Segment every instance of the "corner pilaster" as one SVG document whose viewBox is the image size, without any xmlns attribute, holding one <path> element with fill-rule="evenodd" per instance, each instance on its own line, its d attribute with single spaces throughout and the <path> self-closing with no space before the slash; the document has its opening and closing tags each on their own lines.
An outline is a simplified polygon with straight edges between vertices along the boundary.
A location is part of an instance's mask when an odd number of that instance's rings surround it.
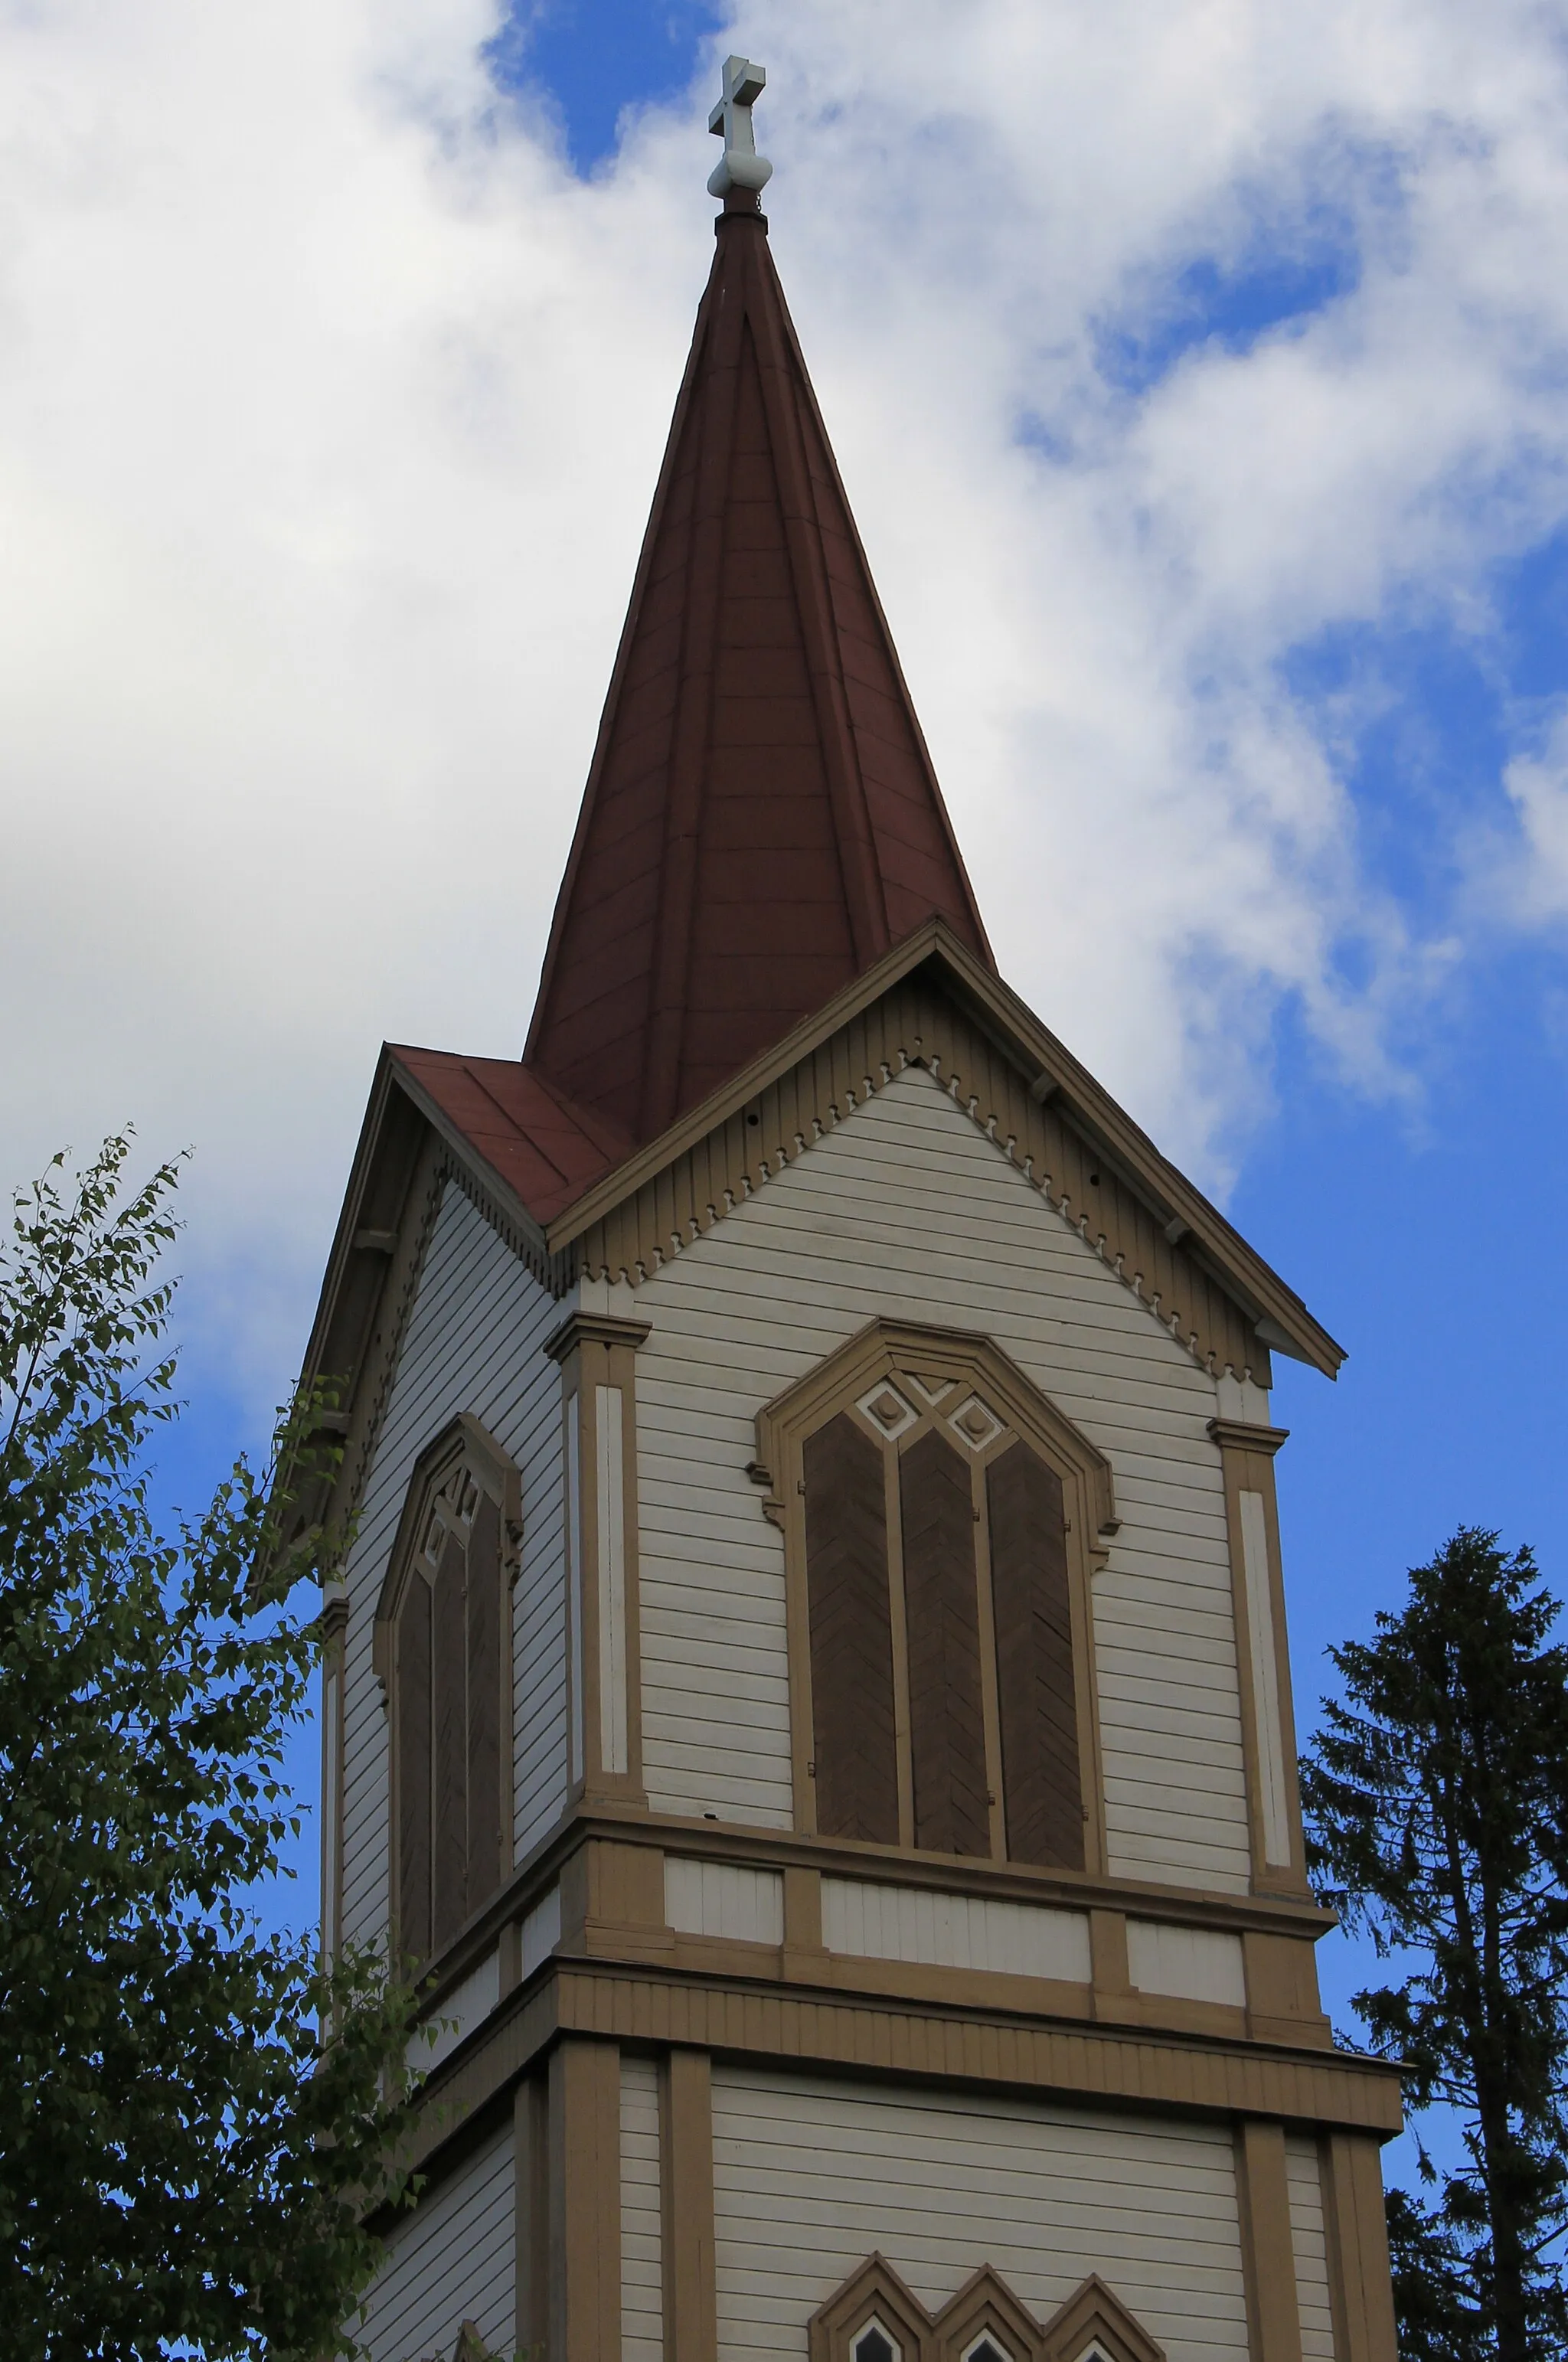
<svg viewBox="0 0 1568 2362">
<path fill-rule="evenodd" d="M 568 1317 L 545 1347 L 561 1367 L 569 1607 L 568 1655 L 571 1780 L 585 1803 L 602 1809 L 646 1811 L 642 1760 L 637 1484 L 635 1355 L 650 1330 L 646 1322 L 579 1312 Z"/>
<path fill-rule="evenodd" d="M 1209 1421 L 1208 1432 L 1220 1449 L 1224 1484 L 1242 1717 L 1253 1892 L 1304 1896 L 1308 1893 L 1296 1760 L 1296 1748 L 1274 1462 L 1288 1430 L 1219 1417 Z"/>
</svg>

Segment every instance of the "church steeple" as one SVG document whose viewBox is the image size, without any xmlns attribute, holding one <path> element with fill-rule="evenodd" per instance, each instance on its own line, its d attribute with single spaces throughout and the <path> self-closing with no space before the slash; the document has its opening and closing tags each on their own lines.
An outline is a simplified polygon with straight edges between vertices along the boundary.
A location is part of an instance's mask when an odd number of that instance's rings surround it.
<svg viewBox="0 0 1568 2362">
<path fill-rule="evenodd" d="M 988 965 L 983 928 L 856 532 L 775 270 L 757 193 L 769 171 L 750 138 L 750 104 L 763 85 L 760 69 L 733 58 L 712 127 L 725 136 L 725 156 L 709 185 L 723 197 L 712 270 L 701 305 L 569 861 L 558 903 L 525 1058 L 530 1065 L 638 1142 L 650 1140 L 935 912 Z"/>
</svg>

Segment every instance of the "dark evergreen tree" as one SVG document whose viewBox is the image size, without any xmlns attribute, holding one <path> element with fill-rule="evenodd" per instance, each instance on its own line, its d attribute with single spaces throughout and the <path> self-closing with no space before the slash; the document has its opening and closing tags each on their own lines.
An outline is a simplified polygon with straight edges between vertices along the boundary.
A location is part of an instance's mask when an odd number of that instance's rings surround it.
<svg viewBox="0 0 1568 2362">
<path fill-rule="evenodd" d="M 1562 2250 L 1568 2210 L 1568 1650 L 1550 1639 L 1557 1612 L 1527 1548 L 1507 1556 L 1496 1533 L 1462 1528 L 1428 1565 L 1412 1570 L 1403 1612 L 1377 1616 L 1375 1639 L 1330 1651 L 1344 1684 L 1302 1767 L 1310 1861 L 1321 1896 L 1404 1973 L 1354 1997 L 1375 2051 L 1405 2062 L 1408 2103 L 1418 2112 L 1439 2103 L 1456 2112 L 1463 2162 L 1441 2172 L 1422 2143 L 1419 2165 L 1430 2202 L 1394 2192 L 1388 2213 L 1404 2362 L 1542 2362 L 1568 2352 Z"/>
<path fill-rule="evenodd" d="M 363 1955 L 322 1970 L 312 1938 L 269 1934 L 248 1904 L 247 1887 L 274 1871 L 294 1813 L 282 1782 L 282 1747 L 306 1703 L 319 1545 L 282 1551 L 270 1481 L 238 1463 L 200 1521 L 164 1540 L 149 1511 L 147 1446 L 177 1411 L 165 1336 L 171 1289 L 149 1284 L 171 1232 L 172 1165 L 127 1197 L 121 1139 L 70 1187 L 57 1166 L 16 1205 L 12 1240 L 0 1263 L 0 2346 L 18 2362 L 132 2362 L 182 2350 L 212 2357 L 329 2356 L 379 2251 L 365 2225 L 366 2200 L 396 2192 L 387 2158 L 406 2118 L 399 2092 L 412 1998 Z"/>
</svg>

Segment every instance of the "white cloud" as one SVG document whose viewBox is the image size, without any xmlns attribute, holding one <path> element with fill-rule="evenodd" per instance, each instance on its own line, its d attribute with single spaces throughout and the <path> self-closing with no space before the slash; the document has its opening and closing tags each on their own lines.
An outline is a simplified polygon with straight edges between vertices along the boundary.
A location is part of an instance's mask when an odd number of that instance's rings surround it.
<svg viewBox="0 0 1568 2362">
<path fill-rule="evenodd" d="M 6 1152 L 11 1172 L 131 1112 L 149 1143 L 197 1142 L 189 1247 L 249 1378 L 277 1384 L 296 1342 L 381 1034 L 504 1053 L 518 1046 L 709 246 L 701 105 L 636 116 L 613 171 L 577 184 L 542 117 L 496 105 L 477 58 L 494 20 L 483 0 L 281 0 L 264 12 L 173 0 L 60 0 L 0 13 L 1 731 L 7 803 L 0 953 L 13 1021 Z M 1568 506 L 1568 202 L 1562 25 L 1546 9 L 1443 0 L 1110 0 L 1092 11 L 1039 0 L 769 0 L 737 11 L 734 39 L 767 61 L 774 239 L 835 442 L 1005 972 L 1174 1150 L 1220 1180 L 1267 1088 L 1270 1027 L 1289 994 L 1349 1074 L 1388 1088 L 1390 1028 L 1445 950 L 1366 879 L 1335 746 L 1281 676 L 1284 655 L 1330 627 L 1376 624 L 1404 602 L 1471 614 L 1487 563 L 1549 530 Z M 1348 292 L 1243 352 L 1198 345 L 1142 393 L 1107 381 L 1097 339 L 1168 322 L 1184 263 L 1320 252 L 1349 254 Z M 1508 774 L 1524 828 L 1562 862 L 1561 773 L 1526 759 Z"/>
<path fill-rule="evenodd" d="M 1560 920 L 1568 915 L 1568 702 L 1556 709 L 1535 753 L 1517 756 L 1506 767 L 1507 790 L 1518 811 L 1524 842 L 1508 880 L 1516 907 L 1528 923 Z"/>
</svg>

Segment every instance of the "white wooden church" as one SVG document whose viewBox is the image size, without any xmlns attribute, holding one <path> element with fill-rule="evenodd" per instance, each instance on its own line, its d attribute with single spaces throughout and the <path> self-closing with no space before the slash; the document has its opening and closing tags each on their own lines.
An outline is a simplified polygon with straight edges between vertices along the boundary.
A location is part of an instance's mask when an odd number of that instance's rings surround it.
<svg viewBox="0 0 1568 2362">
<path fill-rule="evenodd" d="M 358 1508 L 358 1541 L 326 1612 L 324 1938 L 378 1938 L 424 1965 L 436 2018 L 416 2207 L 395 2219 L 361 2332 L 376 2362 L 518 2350 L 570 2362 L 1394 2362 L 1378 2147 L 1400 2123 L 1395 2075 L 1333 2045 L 1319 1999 L 1296 1782 L 1268 1388 L 1276 1352 L 1333 1374 L 1341 1354 L 1310 1313 L 998 977 L 771 261 L 750 112 L 763 72 L 732 58 L 717 109 L 716 244 L 522 1060 L 388 1047 L 377 1073 L 306 1368 L 347 1379 L 338 1509 Z"/>
</svg>

